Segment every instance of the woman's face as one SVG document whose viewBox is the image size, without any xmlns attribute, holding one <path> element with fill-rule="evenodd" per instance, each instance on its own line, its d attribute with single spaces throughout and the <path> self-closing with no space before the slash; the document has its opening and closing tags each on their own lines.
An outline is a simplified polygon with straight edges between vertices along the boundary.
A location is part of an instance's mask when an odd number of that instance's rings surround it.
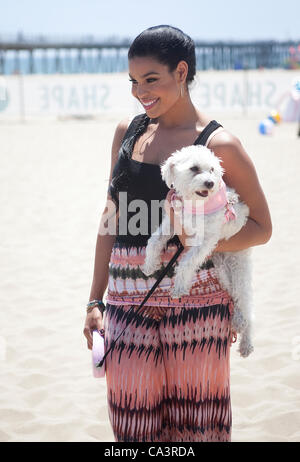
<svg viewBox="0 0 300 462">
<path fill-rule="evenodd" d="M 168 66 L 160 63 L 155 58 L 147 57 L 136 57 L 129 60 L 129 76 L 132 83 L 132 95 L 137 98 L 144 108 L 147 114 L 151 118 L 156 118 L 169 111 L 180 98 L 180 73 L 178 69 L 170 73 Z"/>
</svg>

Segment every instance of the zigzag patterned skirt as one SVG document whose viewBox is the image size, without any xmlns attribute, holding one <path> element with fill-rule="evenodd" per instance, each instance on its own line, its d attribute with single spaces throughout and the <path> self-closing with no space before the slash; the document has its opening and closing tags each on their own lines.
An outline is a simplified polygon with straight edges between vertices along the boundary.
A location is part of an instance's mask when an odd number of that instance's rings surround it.
<svg viewBox="0 0 300 462">
<path fill-rule="evenodd" d="M 148 278 L 139 270 L 145 258 L 145 248 L 127 248 L 117 243 L 113 248 L 110 262 L 109 281 L 104 321 L 106 350 L 126 326 L 128 326 L 106 359 L 106 378 L 109 416 L 116 442 L 135 442 L 230 441 L 232 421 L 230 394 L 230 347 L 232 342 L 231 319 L 233 312 L 233 302 L 229 294 L 220 287 L 212 261 L 208 260 L 198 271 L 189 294 L 178 299 L 171 299 L 168 293 L 174 281 L 171 273 L 164 278 L 154 293 L 137 314 L 137 308 L 155 281 L 155 274 Z M 161 255 L 163 268 L 177 249 L 171 246 Z"/>
</svg>

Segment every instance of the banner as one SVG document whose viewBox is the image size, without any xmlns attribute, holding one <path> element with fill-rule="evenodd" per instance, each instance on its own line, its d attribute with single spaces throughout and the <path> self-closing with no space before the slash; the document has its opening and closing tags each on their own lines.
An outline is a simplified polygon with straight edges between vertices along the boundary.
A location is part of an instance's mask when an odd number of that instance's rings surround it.
<svg viewBox="0 0 300 462">
<path fill-rule="evenodd" d="M 100 116 L 106 114 L 133 114 L 143 112 L 143 108 L 131 94 L 131 87 L 127 73 L 115 73 L 111 74 L 75 74 L 69 75 L 61 74 L 0 76 L 0 119 L 13 118 L 27 119 L 25 117 L 87 117 Z M 196 106 L 203 111 L 215 111 L 219 112 L 228 111 L 239 114 L 276 109 L 279 100 L 291 89 L 292 81 L 300 75 L 298 70 L 277 70 L 205 71 L 198 72 L 195 79 L 190 88 L 191 97 Z"/>
</svg>

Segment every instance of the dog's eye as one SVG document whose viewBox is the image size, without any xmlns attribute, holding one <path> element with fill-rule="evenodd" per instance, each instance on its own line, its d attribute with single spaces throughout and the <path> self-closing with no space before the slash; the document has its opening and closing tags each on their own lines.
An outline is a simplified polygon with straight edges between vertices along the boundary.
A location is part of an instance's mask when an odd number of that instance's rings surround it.
<svg viewBox="0 0 300 462">
<path fill-rule="evenodd" d="M 210 172 L 211 174 L 214 170 L 213 166 L 210 170 Z"/>
<path fill-rule="evenodd" d="M 189 169 L 193 172 L 194 172 L 198 173 L 200 170 L 198 166 L 194 166 Z"/>
</svg>

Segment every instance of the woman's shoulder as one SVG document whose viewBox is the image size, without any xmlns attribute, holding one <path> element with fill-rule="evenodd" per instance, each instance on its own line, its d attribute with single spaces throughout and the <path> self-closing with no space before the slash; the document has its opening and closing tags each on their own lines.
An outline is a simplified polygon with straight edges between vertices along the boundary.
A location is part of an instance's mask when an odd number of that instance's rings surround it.
<svg viewBox="0 0 300 462">
<path fill-rule="evenodd" d="M 224 180 L 226 184 L 233 184 L 233 176 L 235 177 L 242 178 L 242 172 L 248 175 L 252 174 L 254 170 L 254 166 L 252 161 L 239 138 L 228 130 L 224 129 L 215 135 L 210 142 L 208 147 L 213 151 L 215 155 L 221 159 L 223 168 L 225 169 Z M 230 182 L 229 179 L 229 174 L 230 176 Z"/>
<path fill-rule="evenodd" d="M 115 131 L 115 136 L 120 139 L 123 139 L 125 135 L 128 131 L 132 131 L 136 130 L 137 127 L 146 120 L 147 116 L 145 113 L 144 113 L 136 115 L 130 116 L 129 116 L 121 120 L 117 125 Z"/>
<path fill-rule="evenodd" d="M 218 150 L 223 148 L 224 149 L 236 148 L 241 146 L 241 142 L 238 137 L 222 126 L 217 129 L 209 142 L 208 147 L 213 150 L 216 149 Z"/>
<path fill-rule="evenodd" d="M 119 138 L 123 138 L 129 126 L 131 121 L 131 117 L 128 116 L 120 121 L 119 122 L 116 127 L 115 130 L 115 136 Z"/>
</svg>

